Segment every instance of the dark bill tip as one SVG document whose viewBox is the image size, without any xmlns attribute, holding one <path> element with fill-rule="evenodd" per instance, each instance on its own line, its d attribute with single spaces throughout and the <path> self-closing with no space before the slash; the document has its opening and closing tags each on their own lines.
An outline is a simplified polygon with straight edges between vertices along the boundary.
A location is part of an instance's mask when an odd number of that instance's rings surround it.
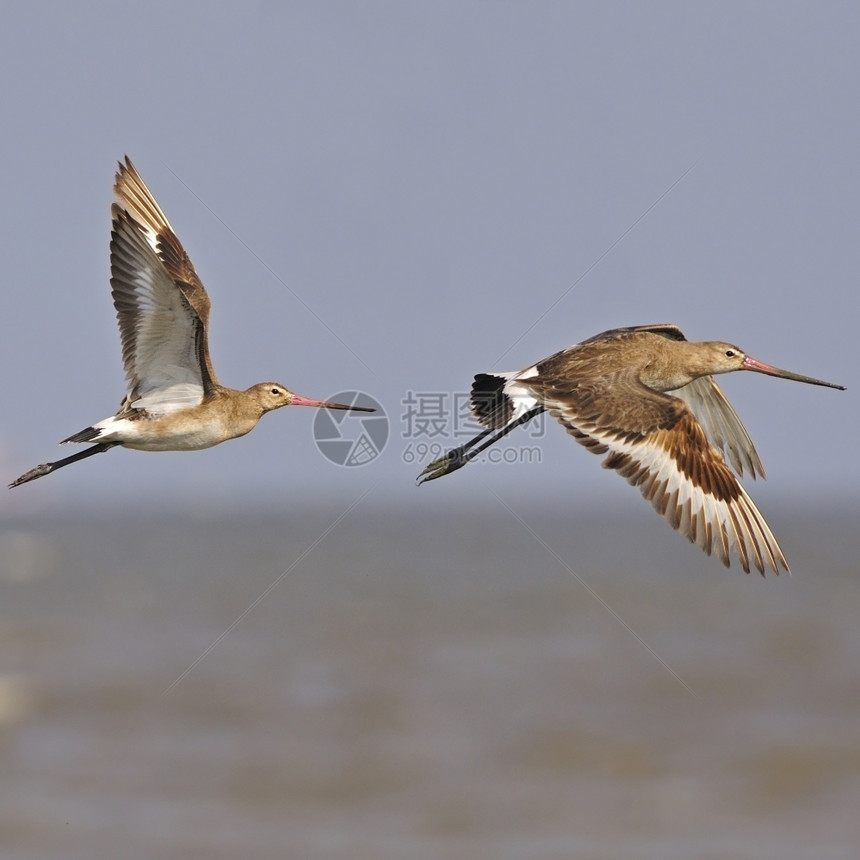
<svg viewBox="0 0 860 860">
<path fill-rule="evenodd" d="M 819 386 L 829 387 L 838 390 L 846 390 L 844 386 L 780 369 L 757 360 L 747 355 L 743 363 L 743 368 L 749 370 L 777 377 Z"/>
</svg>

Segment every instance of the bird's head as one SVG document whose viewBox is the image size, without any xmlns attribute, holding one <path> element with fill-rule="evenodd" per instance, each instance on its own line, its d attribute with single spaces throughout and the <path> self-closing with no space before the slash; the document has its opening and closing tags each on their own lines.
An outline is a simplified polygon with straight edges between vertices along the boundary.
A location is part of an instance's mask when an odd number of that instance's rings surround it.
<svg viewBox="0 0 860 860">
<path fill-rule="evenodd" d="M 804 383 L 844 390 L 844 386 L 839 385 L 778 368 L 760 361 L 750 356 L 734 345 L 723 342 L 707 342 L 702 344 L 701 356 L 708 375 L 726 373 L 738 370 L 748 370 Z"/>
<path fill-rule="evenodd" d="M 308 406 L 320 408 L 367 412 L 374 412 L 373 408 L 341 404 L 308 398 L 291 391 L 279 383 L 265 382 L 252 386 L 248 391 L 252 394 L 264 413 L 286 406 Z"/>
</svg>

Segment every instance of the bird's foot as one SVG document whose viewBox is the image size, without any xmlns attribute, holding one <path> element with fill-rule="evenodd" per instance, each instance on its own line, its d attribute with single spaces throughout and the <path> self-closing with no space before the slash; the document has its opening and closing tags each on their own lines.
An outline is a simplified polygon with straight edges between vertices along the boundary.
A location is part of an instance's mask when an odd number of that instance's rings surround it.
<svg viewBox="0 0 860 860">
<path fill-rule="evenodd" d="M 50 463 L 46 463 L 35 467 L 22 475 L 8 485 L 9 489 L 13 488 L 46 475 L 53 471 L 54 464 Z"/>
<path fill-rule="evenodd" d="M 462 467 L 468 463 L 469 459 L 463 447 L 459 447 L 450 451 L 433 461 L 422 471 L 416 480 L 419 486 L 426 482 L 446 475 Z"/>
</svg>

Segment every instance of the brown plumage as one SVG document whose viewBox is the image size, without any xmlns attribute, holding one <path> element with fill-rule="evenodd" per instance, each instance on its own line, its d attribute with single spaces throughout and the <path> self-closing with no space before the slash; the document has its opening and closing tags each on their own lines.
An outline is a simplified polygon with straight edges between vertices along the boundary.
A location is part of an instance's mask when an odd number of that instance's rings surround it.
<svg viewBox="0 0 860 860">
<path fill-rule="evenodd" d="M 478 374 L 472 388 L 472 412 L 487 429 L 472 440 L 428 465 L 419 477 L 419 484 L 455 471 L 518 426 L 545 410 L 558 419 L 573 437 L 593 453 L 606 455 L 602 466 L 617 471 L 641 492 L 670 524 L 709 554 L 714 550 L 727 567 L 733 550 L 748 573 L 752 564 L 763 574 L 767 566 L 777 573 L 789 565 L 768 526 L 733 472 L 764 476 L 763 466 L 745 428 L 712 376 L 743 369 L 833 388 L 843 387 L 775 368 L 753 359 L 731 344 L 720 342 L 689 343 L 676 325 L 663 324 L 610 330 L 557 353 L 518 373 Z"/>
<path fill-rule="evenodd" d="M 367 408 L 319 401 L 298 395 L 278 383 L 260 383 L 242 391 L 220 385 L 212 365 L 208 342 L 210 299 L 178 237 L 128 157 L 120 164 L 115 178 L 110 249 L 112 295 L 117 315 L 128 390 L 117 413 L 65 439 L 63 443 L 97 443 L 70 457 L 35 467 L 11 483 L 10 488 L 29 482 L 71 463 L 118 446 L 150 451 L 204 449 L 250 432 L 265 413 L 291 404 L 344 410 L 375 411 Z"/>
</svg>

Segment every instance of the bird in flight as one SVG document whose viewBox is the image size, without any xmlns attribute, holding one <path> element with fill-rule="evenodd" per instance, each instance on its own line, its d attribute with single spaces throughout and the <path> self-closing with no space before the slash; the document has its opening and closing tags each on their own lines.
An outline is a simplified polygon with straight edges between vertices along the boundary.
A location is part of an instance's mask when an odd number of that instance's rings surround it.
<svg viewBox="0 0 860 860">
<path fill-rule="evenodd" d="M 736 346 L 722 342 L 689 342 L 675 324 L 658 324 L 609 330 L 561 351 L 519 372 L 476 375 L 471 392 L 471 412 L 485 429 L 473 439 L 430 463 L 417 478 L 419 484 L 442 477 L 466 465 L 485 449 L 544 411 L 556 418 L 577 441 L 595 454 L 606 455 L 602 466 L 615 470 L 633 484 L 669 523 L 710 555 L 713 550 L 728 568 L 732 550 L 747 573 L 752 563 L 763 576 L 766 568 L 788 570 L 787 562 L 768 525 L 735 475 L 765 476 L 761 461 L 742 422 L 714 379 L 717 374 L 747 370 L 806 383 L 844 390 L 842 386 L 782 370 L 752 358 Z"/>
<path fill-rule="evenodd" d="M 110 254 L 112 295 L 118 321 L 128 390 L 117 413 L 67 438 L 60 443 L 95 443 L 90 447 L 58 461 L 37 466 L 10 483 L 12 489 L 72 463 L 118 446 L 145 451 L 178 451 L 203 449 L 249 433 L 265 413 L 286 406 L 308 406 L 331 409 L 372 412 L 371 408 L 320 401 L 304 397 L 275 382 L 258 383 L 243 391 L 221 386 L 213 369 L 208 342 L 210 299 L 176 233 L 128 157 L 120 163 L 115 177 Z"/>
</svg>

